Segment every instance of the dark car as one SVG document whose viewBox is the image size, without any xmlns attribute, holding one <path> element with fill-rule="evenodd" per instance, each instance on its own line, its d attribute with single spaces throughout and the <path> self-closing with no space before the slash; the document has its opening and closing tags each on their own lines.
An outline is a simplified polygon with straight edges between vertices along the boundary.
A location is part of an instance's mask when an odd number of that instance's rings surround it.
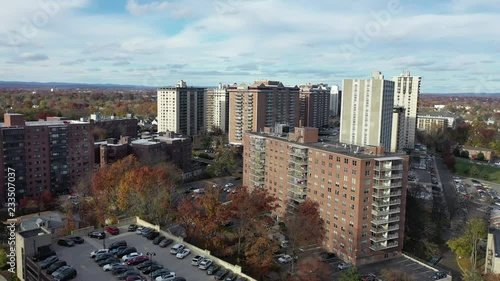
<svg viewBox="0 0 500 281">
<path fill-rule="evenodd" d="M 144 237 L 146 237 L 147 234 L 154 231 L 153 229 L 149 228 L 143 228 L 141 232 L 141 235 Z"/>
<path fill-rule="evenodd" d="M 149 240 L 152 240 L 159 236 L 161 234 L 157 231 L 152 231 L 148 233 L 144 236 Z"/>
<path fill-rule="evenodd" d="M 110 253 L 103 253 L 98 255 L 94 258 L 95 262 L 98 262 L 106 260 L 114 256 Z"/>
<path fill-rule="evenodd" d="M 59 239 L 57 243 L 62 246 L 68 247 L 72 247 L 76 244 L 71 240 L 66 238 L 62 238 L 60 239 Z"/>
<path fill-rule="evenodd" d="M 222 268 L 219 265 L 213 264 L 207 269 L 206 274 L 208 275 L 212 275 L 219 271 Z"/>
<path fill-rule="evenodd" d="M 118 235 L 120 231 L 118 230 L 120 229 L 114 226 L 106 226 L 105 229 L 107 232 L 113 235 Z"/>
<path fill-rule="evenodd" d="M 146 281 L 148 280 L 144 277 L 135 275 L 136 276 L 128 276 L 126 280 L 127 281 Z"/>
<path fill-rule="evenodd" d="M 46 269 L 54 263 L 58 261 L 59 260 L 57 256 L 52 256 L 47 258 L 40 263 L 40 265 L 42 269 Z"/>
<path fill-rule="evenodd" d="M 66 261 L 57 261 L 51 265 L 47 268 L 46 273 L 50 275 L 54 272 L 56 271 L 63 266 L 65 266 L 67 265 Z"/>
<path fill-rule="evenodd" d="M 231 272 L 224 278 L 224 281 L 234 281 L 236 279 L 237 275 L 235 273 Z"/>
<path fill-rule="evenodd" d="M 129 232 L 133 232 L 137 230 L 138 226 L 136 224 L 133 224 L 129 225 L 129 226 L 127 230 Z"/>
<path fill-rule="evenodd" d="M 106 233 L 101 231 L 95 231 L 88 233 L 88 237 L 92 238 L 103 239 L 106 237 Z"/>
<path fill-rule="evenodd" d="M 145 261 L 138 265 L 137 268 L 138 270 L 142 270 L 149 267 L 150 266 L 155 264 L 159 264 L 155 261 L 148 260 L 146 261 Z"/>
<path fill-rule="evenodd" d="M 115 275 L 119 275 L 129 270 L 133 270 L 134 268 L 130 266 L 126 266 L 125 265 L 121 266 L 118 266 L 113 268 L 112 270 L 112 274 Z"/>
<path fill-rule="evenodd" d="M 168 270 L 170 269 L 165 268 L 157 270 L 150 274 L 150 276 L 153 276 L 151 277 L 155 279 L 159 276 L 162 276 L 170 273 L 172 271 Z"/>
<path fill-rule="evenodd" d="M 117 256 L 117 257 L 121 258 L 126 255 L 136 252 L 137 252 L 137 249 L 134 247 L 129 247 L 121 251 L 116 254 Z"/>
<path fill-rule="evenodd" d="M 248 279 L 240 276 L 238 276 L 235 281 L 248 281 Z"/>
<path fill-rule="evenodd" d="M 145 261 L 149 260 L 150 259 L 146 256 L 138 256 L 133 258 L 132 258 L 128 260 L 127 259 L 127 264 L 130 265 L 137 265 Z"/>
<path fill-rule="evenodd" d="M 163 240 L 159 243 L 160 248 L 161 247 L 164 248 L 166 247 L 172 243 L 173 243 L 173 240 L 168 238 L 167 238 Z"/>
<path fill-rule="evenodd" d="M 82 244 L 84 243 L 84 239 L 82 237 L 78 236 L 74 236 L 67 238 L 71 240 L 75 243 L 78 244 Z"/>
<path fill-rule="evenodd" d="M 128 246 L 122 246 L 115 248 L 111 250 L 111 253 L 116 255 L 118 253 L 121 251 L 125 250 L 127 247 Z"/>
<path fill-rule="evenodd" d="M 132 276 L 139 276 L 142 274 L 139 271 L 135 270 L 130 270 L 126 271 L 120 274 L 118 277 L 119 280 L 125 280 L 127 277 Z"/>
<path fill-rule="evenodd" d="M 52 277 L 53 277 L 55 281 L 66 281 L 75 278 L 77 275 L 77 270 L 70 266 L 63 266 L 56 271 L 52 273 Z"/>
<path fill-rule="evenodd" d="M 127 246 L 127 242 L 123 240 L 119 240 L 121 241 L 117 241 L 110 244 L 108 248 L 110 250 L 112 250 L 116 248 L 125 246 L 125 247 Z"/>
<path fill-rule="evenodd" d="M 49 251 L 41 252 L 37 254 L 34 255 L 32 259 L 36 262 L 39 261 L 43 260 L 49 257 L 57 255 L 56 254 L 56 252 L 52 250 Z"/>
<path fill-rule="evenodd" d="M 439 271 L 434 273 L 433 272 L 432 278 L 431 276 L 432 280 L 438 280 L 443 279 L 447 277 L 447 273 L 443 271 Z"/>
<path fill-rule="evenodd" d="M 118 258 L 112 257 L 109 258 L 104 260 L 99 261 L 98 264 L 101 268 L 102 267 L 107 264 L 116 263 L 121 262 Z"/>
<path fill-rule="evenodd" d="M 166 237 L 162 235 L 160 236 L 159 236 L 155 238 L 154 237 L 153 244 L 157 245 L 162 241 L 166 239 Z"/>
<path fill-rule="evenodd" d="M 142 272 L 142 273 L 146 274 L 150 274 L 150 273 L 160 269 L 163 269 L 163 266 L 158 264 L 154 264 L 148 267 L 143 269 Z"/>
<path fill-rule="evenodd" d="M 319 254 L 321 255 L 320 256 L 322 260 L 323 261 L 328 261 L 333 259 L 337 256 L 333 253 L 327 252 L 323 252 Z"/>
<path fill-rule="evenodd" d="M 217 271 L 214 275 L 214 279 L 217 280 L 223 280 L 225 277 L 229 272 L 229 271 L 225 269 L 221 269 Z"/>
<path fill-rule="evenodd" d="M 433 266 L 434 266 L 439 263 L 439 262 L 442 258 L 441 256 L 437 255 L 436 255 L 432 257 L 430 261 L 429 259 L 428 265 Z"/>
</svg>

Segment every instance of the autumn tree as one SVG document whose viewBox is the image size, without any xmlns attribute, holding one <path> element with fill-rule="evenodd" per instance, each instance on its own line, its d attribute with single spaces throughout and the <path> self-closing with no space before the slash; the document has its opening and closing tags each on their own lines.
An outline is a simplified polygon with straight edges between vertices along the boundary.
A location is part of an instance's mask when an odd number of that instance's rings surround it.
<svg viewBox="0 0 500 281">
<path fill-rule="evenodd" d="M 176 218 L 176 221 L 184 230 L 188 241 L 195 240 L 199 238 L 197 235 L 198 233 L 196 230 L 196 222 L 199 221 L 198 217 L 201 213 L 201 204 L 189 197 L 186 197 L 180 201 L 178 205 L 178 214 Z"/>
<path fill-rule="evenodd" d="M 250 240 L 254 242 L 250 243 L 245 243 L 245 264 L 252 268 L 255 274 L 260 278 L 272 268 L 275 264 L 274 255 L 279 249 L 278 241 L 270 237 L 267 228 L 263 225 L 262 225 L 256 229 L 254 233 L 250 234 Z"/>
<path fill-rule="evenodd" d="M 394 270 L 382 269 L 381 272 L 381 274 L 386 281 L 413 281 L 414 279 L 412 276 L 404 272 L 398 270 Z"/>
<path fill-rule="evenodd" d="M 285 219 L 286 231 L 290 244 L 291 255 L 294 257 L 298 254 L 299 249 L 309 247 L 314 245 L 317 246 L 321 245 L 326 233 L 324 222 L 319 213 L 319 203 L 310 200 L 306 200 L 298 205 L 296 209 L 293 213 L 289 213 Z M 292 258 L 292 266 L 291 271 L 294 272 L 294 261 Z"/>
<path fill-rule="evenodd" d="M 297 264 L 298 270 L 296 275 L 291 279 L 294 281 L 319 281 L 324 280 L 324 277 L 332 275 L 332 270 L 330 266 L 322 261 L 317 257 L 307 257 L 301 260 Z"/>
<path fill-rule="evenodd" d="M 107 135 L 106 130 L 104 128 L 95 126 L 93 130 L 93 135 L 95 140 L 102 140 L 106 139 Z"/>
<path fill-rule="evenodd" d="M 270 225 L 274 222 L 271 217 L 271 213 L 276 207 L 276 198 L 272 197 L 266 190 L 257 188 L 252 190 L 246 187 L 239 187 L 237 193 L 228 195 L 230 201 L 227 207 L 230 218 L 237 222 L 236 223 L 233 228 L 237 240 L 236 251 L 239 260 L 246 245 L 254 243 L 251 234 L 255 232 L 260 227 L 264 225 Z"/>
<path fill-rule="evenodd" d="M 500 281 L 500 274 L 495 274 L 489 273 L 491 274 L 487 274 L 484 276 L 484 280 L 487 281 Z"/>
<path fill-rule="evenodd" d="M 218 177 L 224 174 L 231 174 L 236 168 L 236 164 L 235 153 L 231 149 L 223 147 L 224 146 L 219 146 L 216 151 L 215 157 L 211 164 L 207 168 L 207 172 L 214 177 Z"/>
<path fill-rule="evenodd" d="M 339 277 L 338 281 L 357 281 L 361 280 L 361 276 L 358 271 L 356 267 L 352 266 L 354 267 L 351 267 L 342 273 Z"/>
</svg>

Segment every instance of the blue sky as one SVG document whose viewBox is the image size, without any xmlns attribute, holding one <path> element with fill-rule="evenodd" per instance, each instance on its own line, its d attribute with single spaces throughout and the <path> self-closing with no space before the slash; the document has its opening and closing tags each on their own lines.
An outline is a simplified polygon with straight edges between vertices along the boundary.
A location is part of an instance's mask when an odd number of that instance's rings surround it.
<svg viewBox="0 0 500 281">
<path fill-rule="evenodd" d="M 368 78 L 373 71 L 381 71 L 388 78 L 409 69 L 413 75 L 422 76 L 422 93 L 474 92 L 500 92 L 500 28 L 500 0 L 447 0 L 443 1 L 389 0 L 324 1 L 288 0 L 100 0 L 0 0 L 2 6 L 0 32 L 0 80 L 60 82 L 109 83 L 155 86 L 173 85 L 180 79 L 187 81 L 188 85 L 216 85 L 219 81 L 226 84 L 249 82 L 259 79 L 279 80 L 289 85 L 308 83 L 340 84 L 343 78 Z"/>
</svg>

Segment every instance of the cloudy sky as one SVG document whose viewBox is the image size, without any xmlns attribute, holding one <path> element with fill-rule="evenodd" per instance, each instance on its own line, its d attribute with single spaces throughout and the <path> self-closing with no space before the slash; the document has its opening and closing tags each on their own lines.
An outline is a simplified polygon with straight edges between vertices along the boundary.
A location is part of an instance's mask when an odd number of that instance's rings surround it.
<svg viewBox="0 0 500 281">
<path fill-rule="evenodd" d="M 318 83 L 340 84 L 343 78 L 369 78 L 372 71 L 381 71 L 388 78 L 406 70 L 423 77 L 422 93 L 475 92 L 500 92 L 500 27 L 500 0 L 355 0 L 349 1 L 327 0 L 157 0 L 1 0 L 0 19 L 0 81 L 19 81 L 109 83 L 154 86 L 174 85 L 181 78 L 190 85 L 215 86 L 218 82 L 229 83 L 251 82 L 256 79 L 282 80 L 285 84 Z"/>
</svg>

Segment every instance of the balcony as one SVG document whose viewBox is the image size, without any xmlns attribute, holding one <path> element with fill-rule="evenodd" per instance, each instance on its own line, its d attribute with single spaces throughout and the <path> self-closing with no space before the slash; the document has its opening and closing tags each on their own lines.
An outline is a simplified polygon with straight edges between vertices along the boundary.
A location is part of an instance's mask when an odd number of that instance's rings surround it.
<svg viewBox="0 0 500 281">
<path fill-rule="evenodd" d="M 392 197 L 397 196 L 401 196 L 402 194 L 402 192 L 400 191 L 394 191 L 396 192 L 391 192 L 390 195 Z"/>
<path fill-rule="evenodd" d="M 398 215 L 397 217 L 385 218 L 374 218 L 372 221 L 372 223 L 377 225 L 382 224 L 386 224 L 392 222 L 398 222 L 400 219 Z"/>
<path fill-rule="evenodd" d="M 381 242 L 394 239 L 398 239 L 399 238 L 399 234 L 398 233 L 394 233 L 386 236 L 374 236 L 370 237 L 370 240 L 376 242 Z"/>
<path fill-rule="evenodd" d="M 382 243 L 372 244 L 370 245 L 370 249 L 374 251 L 378 251 L 387 249 L 391 248 L 396 247 L 398 246 L 398 242 L 394 242 L 390 243 Z"/>
<path fill-rule="evenodd" d="M 388 227 L 373 227 L 371 228 L 371 232 L 378 233 L 384 233 L 386 232 L 399 230 L 399 225 L 392 225 Z"/>
<path fill-rule="evenodd" d="M 304 202 L 306 199 L 306 195 L 299 195 L 292 192 L 291 192 L 287 194 L 287 197 L 290 199 L 300 203 Z"/>
<path fill-rule="evenodd" d="M 382 184 L 378 183 L 380 184 L 376 184 L 375 183 L 374 188 L 380 190 L 390 189 L 391 187 L 391 185 L 389 184 Z"/>
<path fill-rule="evenodd" d="M 376 173 L 374 177 L 375 179 L 382 180 L 399 179 L 403 178 L 402 177 L 402 173 Z"/>
<path fill-rule="evenodd" d="M 372 204 L 373 206 L 378 207 L 385 207 L 389 206 L 389 201 L 385 200 L 387 201 L 373 201 Z"/>
<path fill-rule="evenodd" d="M 393 208 L 389 209 L 388 213 L 391 214 L 396 214 L 401 212 L 401 209 L 399 208 Z"/>
<path fill-rule="evenodd" d="M 288 153 L 291 157 L 292 156 L 300 158 L 306 158 L 308 157 L 306 152 L 299 150 L 292 150 Z"/>
<path fill-rule="evenodd" d="M 306 173 L 307 171 L 307 164 L 305 165 L 296 165 L 295 163 L 291 162 L 290 162 L 288 166 L 287 166 L 289 170 L 294 171 L 300 173 Z"/>
<path fill-rule="evenodd" d="M 306 186 L 307 181 L 306 180 L 302 180 L 298 181 L 291 179 L 293 180 L 288 180 L 287 183 L 294 187 L 303 188 L 307 187 Z"/>
<path fill-rule="evenodd" d="M 307 181 L 307 173 L 305 172 L 299 173 L 301 172 L 293 172 L 293 170 L 289 172 L 288 175 L 294 179 L 296 179 L 298 181 Z"/>
<path fill-rule="evenodd" d="M 391 194 L 390 192 L 376 192 L 378 193 L 374 193 L 373 196 L 373 197 L 378 198 L 388 198 L 392 195 Z"/>
</svg>

